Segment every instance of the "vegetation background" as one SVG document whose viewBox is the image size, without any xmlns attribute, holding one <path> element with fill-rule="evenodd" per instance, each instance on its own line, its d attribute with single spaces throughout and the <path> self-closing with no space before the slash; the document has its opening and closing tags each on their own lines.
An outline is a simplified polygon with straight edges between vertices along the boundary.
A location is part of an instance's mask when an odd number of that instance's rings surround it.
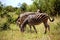
<svg viewBox="0 0 60 40">
<path fill-rule="evenodd" d="M 4 4 L 3 5 L 1 1 L 0 4 L 0 40 L 60 40 L 60 0 L 31 0 L 34 2 L 30 5 L 25 4 L 27 3 L 22 3 L 20 7 L 6 6 Z M 50 28 L 50 34 L 49 32 L 46 34 L 44 34 L 44 25 L 43 24 L 37 25 L 36 24 L 36 28 L 38 32 L 37 35 L 34 31 L 32 27 L 32 33 L 31 33 L 29 28 L 27 24 L 26 31 L 23 33 L 21 33 L 19 29 L 19 26 L 17 26 L 16 21 L 16 20 L 21 13 L 26 12 L 36 12 L 38 8 L 39 9 L 40 9 L 41 12 L 44 12 L 48 14 L 49 16 L 54 17 L 55 21 L 53 23 L 49 22 Z"/>
</svg>

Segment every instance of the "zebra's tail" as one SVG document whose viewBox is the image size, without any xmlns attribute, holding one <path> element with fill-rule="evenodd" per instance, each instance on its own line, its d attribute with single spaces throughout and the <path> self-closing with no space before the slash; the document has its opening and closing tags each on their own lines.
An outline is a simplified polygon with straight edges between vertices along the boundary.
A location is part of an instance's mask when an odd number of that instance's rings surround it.
<svg viewBox="0 0 60 40">
<path fill-rule="evenodd" d="M 51 22 L 55 21 L 54 20 L 54 18 L 50 19 L 52 18 L 48 17 Z"/>
</svg>

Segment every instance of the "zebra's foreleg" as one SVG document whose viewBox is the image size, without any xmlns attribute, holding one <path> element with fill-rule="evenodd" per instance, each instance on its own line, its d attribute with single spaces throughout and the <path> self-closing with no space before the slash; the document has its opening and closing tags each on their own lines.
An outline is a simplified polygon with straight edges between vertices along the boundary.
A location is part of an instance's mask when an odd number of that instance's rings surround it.
<svg viewBox="0 0 60 40">
<path fill-rule="evenodd" d="M 36 33 L 37 33 L 37 31 L 34 25 L 33 26 L 33 27 Z"/>
<path fill-rule="evenodd" d="M 32 30 L 31 25 L 28 24 L 30 28 L 30 31 L 32 31 L 31 28 Z"/>
<path fill-rule="evenodd" d="M 26 18 L 21 25 L 21 32 L 24 32 L 24 27 L 25 29 L 27 22 L 28 24 L 28 19 Z"/>
</svg>

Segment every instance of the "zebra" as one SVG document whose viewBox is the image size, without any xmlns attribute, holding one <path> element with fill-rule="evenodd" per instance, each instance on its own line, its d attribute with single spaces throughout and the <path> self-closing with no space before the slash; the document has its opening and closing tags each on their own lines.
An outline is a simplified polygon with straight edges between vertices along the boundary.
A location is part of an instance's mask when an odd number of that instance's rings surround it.
<svg viewBox="0 0 60 40">
<path fill-rule="evenodd" d="M 28 15 L 32 15 L 36 13 L 34 12 L 27 12 L 20 14 L 17 19 L 17 24 L 21 25 L 22 23 Z"/>
<path fill-rule="evenodd" d="M 19 26 L 20 29 L 22 27 L 20 26 L 26 18 L 30 15 L 33 15 L 38 12 L 26 12 L 24 13 L 19 15 L 17 19 L 17 23 Z M 33 27 L 37 34 L 37 32 L 35 26 L 33 24 Z M 31 30 L 31 25 L 28 24 L 30 28 L 30 32 Z"/>
<path fill-rule="evenodd" d="M 19 15 L 17 19 L 17 24 L 21 25 L 22 23 L 28 15 L 32 15 L 36 13 L 40 13 L 40 10 L 38 8 L 37 12 L 26 12 L 22 14 Z"/>
<path fill-rule="evenodd" d="M 45 28 L 45 32 L 44 32 L 46 35 L 47 29 L 48 29 L 50 33 L 50 27 L 48 23 L 48 18 L 52 23 L 54 21 L 54 17 L 53 19 L 49 19 L 51 18 L 45 13 L 36 13 L 38 14 L 30 15 L 25 19 L 21 25 L 21 29 L 20 27 L 21 32 L 24 32 L 24 27 L 25 29 L 26 24 L 30 24 L 28 25 L 36 27 L 33 25 L 37 25 L 43 23 Z M 37 33 L 36 29 L 35 30 Z"/>
</svg>

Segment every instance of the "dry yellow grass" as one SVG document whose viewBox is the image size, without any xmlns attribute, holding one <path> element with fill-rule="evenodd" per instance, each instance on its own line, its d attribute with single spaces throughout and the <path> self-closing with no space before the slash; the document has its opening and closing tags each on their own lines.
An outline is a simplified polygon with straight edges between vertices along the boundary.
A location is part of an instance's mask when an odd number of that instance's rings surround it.
<svg viewBox="0 0 60 40">
<path fill-rule="evenodd" d="M 30 31 L 29 26 L 26 27 L 26 31 L 23 33 L 20 32 L 19 27 L 15 24 L 10 24 L 10 26 L 11 30 L 0 31 L 0 40 L 55 40 L 54 37 L 55 36 L 51 33 L 47 32 L 47 34 L 44 34 L 44 25 L 43 24 L 37 25 L 36 26 L 37 31 L 38 33 L 37 34 L 35 33 L 33 27 L 32 30 L 32 34 Z M 57 22 L 59 22 L 60 19 L 58 18 L 57 17 L 53 23 L 49 22 L 50 28 L 51 28 L 51 32 L 53 32 L 54 28 L 54 26 L 55 26 Z"/>
</svg>

